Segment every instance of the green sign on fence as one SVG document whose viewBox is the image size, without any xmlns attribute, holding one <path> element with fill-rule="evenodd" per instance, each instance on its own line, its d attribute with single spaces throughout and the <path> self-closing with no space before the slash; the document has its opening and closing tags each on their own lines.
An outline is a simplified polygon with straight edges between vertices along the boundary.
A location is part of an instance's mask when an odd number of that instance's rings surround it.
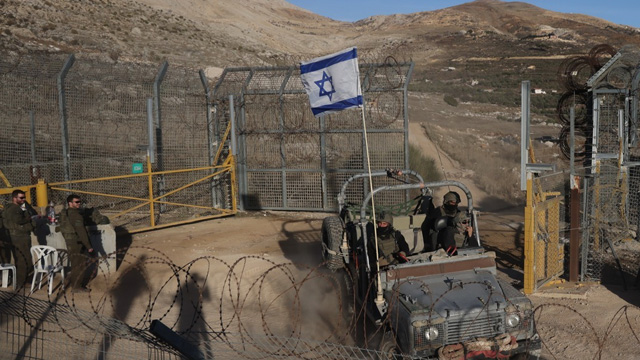
<svg viewBox="0 0 640 360">
<path fill-rule="evenodd" d="M 132 166 L 132 174 L 138 174 L 143 172 L 143 164 L 141 163 L 133 163 Z"/>
</svg>

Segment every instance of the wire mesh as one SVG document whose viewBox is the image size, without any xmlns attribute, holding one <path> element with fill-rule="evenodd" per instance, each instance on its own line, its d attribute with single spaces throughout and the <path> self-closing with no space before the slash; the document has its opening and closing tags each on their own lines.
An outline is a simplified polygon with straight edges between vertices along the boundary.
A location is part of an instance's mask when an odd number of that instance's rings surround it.
<svg viewBox="0 0 640 360">
<path fill-rule="evenodd" d="M 163 65 L 122 62 L 113 63 L 97 60 L 88 56 L 78 56 L 41 54 L 21 57 L 6 57 L 0 60 L 0 124 L 3 130 L 0 136 L 0 169 L 14 187 L 35 184 L 41 177 L 48 183 L 101 178 L 131 174 L 134 166 L 142 165 L 144 172 L 204 167 L 212 163 L 217 152 L 223 140 L 229 124 L 229 106 L 222 100 L 211 106 L 220 110 L 218 116 L 210 116 L 204 83 L 196 70 L 172 66 L 163 74 Z M 186 198 L 192 205 L 226 208 L 231 206 L 230 174 L 222 174 L 202 183 L 198 181 L 214 170 L 207 172 L 189 172 L 161 175 L 153 180 L 154 198 L 173 192 L 161 200 L 173 203 L 184 203 Z M 138 203 L 118 197 L 149 198 L 147 180 L 142 176 L 122 179 L 76 183 L 66 186 L 67 190 L 51 191 L 48 198 L 56 204 L 64 204 L 69 192 L 81 192 L 84 202 L 111 215 Z M 181 210 L 182 206 L 163 204 L 155 209 L 158 224 L 191 219 L 197 212 Z M 115 225 L 129 224 L 131 230 L 140 225 L 144 215 L 149 222 L 149 206 L 143 206 L 130 215 L 137 219 L 131 223 L 131 218 L 115 219 Z M 146 169 L 147 150 L 152 150 L 152 169 Z M 230 152 L 225 148 L 216 159 L 218 166 Z M 70 64 L 65 76 L 63 64 Z M 148 106 L 149 99 L 153 105 L 150 114 Z"/>
<path fill-rule="evenodd" d="M 233 94 L 237 100 L 237 127 L 239 143 L 238 163 L 246 168 L 246 175 L 240 174 L 247 194 L 245 206 L 251 209 L 265 208 L 323 210 L 335 209 L 335 197 L 343 183 L 336 183 L 336 172 L 352 174 L 366 172 L 365 144 L 361 112 L 350 110 L 330 114 L 318 119 L 313 116 L 296 67 L 275 67 L 270 68 L 247 68 L 227 69 L 216 86 L 215 99 L 221 99 Z M 408 157 L 405 151 L 407 116 L 405 112 L 406 85 L 410 78 L 412 65 L 408 63 L 399 63 L 391 59 L 382 64 L 365 64 L 361 66 L 361 81 L 364 85 L 365 115 L 372 169 L 404 168 Z M 393 199 L 381 200 L 395 202 L 402 200 L 404 194 L 392 194 Z"/>
<path fill-rule="evenodd" d="M 536 177 L 533 181 L 533 231 L 534 279 L 536 288 L 558 278 L 564 274 L 564 250 L 569 234 L 570 225 L 567 218 L 569 201 L 568 178 L 564 172 Z"/>
</svg>

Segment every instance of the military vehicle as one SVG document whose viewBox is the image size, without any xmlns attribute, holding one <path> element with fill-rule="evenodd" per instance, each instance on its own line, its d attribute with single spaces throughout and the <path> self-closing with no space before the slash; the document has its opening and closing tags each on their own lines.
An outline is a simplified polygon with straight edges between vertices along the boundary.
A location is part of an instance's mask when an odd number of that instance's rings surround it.
<svg viewBox="0 0 640 360">
<path fill-rule="evenodd" d="M 430 358 L 451 359 L 526 357 L 540 356 L 540 341 L 535 327 L 532 302 L 506 281 L 498 277 L 494 252 L 488 252 L 482 247 L 471 193 L 465 185 L 456 181 L 444 181 L 425 183 L 418 174 L 410 170 L 392 171 L 374 171 L 371 176 L 390 176 L 403 182 L 398 184 L 379 187 L 364 196 L 362 203 L 356 205 L 345 198 L 351 184 L 369 174 L 355 175 L 345 182 L 338 197 L 339 215 L 325 218 L 322 225 L 323 253 L 326 266 L 335 271 L 346 271 L 357 300 L 357 305 L 384 334 L 378 349 L 384 358 Z M 428 213 L 435 210 L 432 199 L 433 192 L 440 188 L 455 189 L 466 196 L 466 209 L 461 208 L 471 225 L 475 241 L 460 244 L 452 256 L 443 249 L 424 253 L 424 241 L 421 226 Z M 409 190 L 420 193 L 409 206 L 401 204 L 385 207 L 385 211 L 393 211 L 393 226 L 403 234 L 412 251 L 403 262 L 383 264 L 377 259 L 373 237 L 367 234 L 372 228 L 371 198 L 384 192 Z M 433 231 L 441 230 L 447 220 L 437 219 Z"/>
</svg>

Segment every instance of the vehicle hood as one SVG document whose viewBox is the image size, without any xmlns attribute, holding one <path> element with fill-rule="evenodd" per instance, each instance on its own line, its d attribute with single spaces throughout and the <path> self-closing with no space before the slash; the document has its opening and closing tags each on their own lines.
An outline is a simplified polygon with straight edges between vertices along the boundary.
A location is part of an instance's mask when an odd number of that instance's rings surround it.
<svg viewBox="0 0 640 360">
<path fill-rule="evenodd" d="M 494 274 L 488 271 L 467 271 L 458 273 L 451 273 L 444 275 L 435 275 L 406 279 L 395 284 L 391 296 L 397 296 L 399 301 L 410 307 L 412 312 L 419 310 L 425 310 L 429 312 L 435 312 L 443 317 L 466 315 L 483 311 L 496 311 L 506 308 L 508 304 L 504 294 Z"/>
</svg>

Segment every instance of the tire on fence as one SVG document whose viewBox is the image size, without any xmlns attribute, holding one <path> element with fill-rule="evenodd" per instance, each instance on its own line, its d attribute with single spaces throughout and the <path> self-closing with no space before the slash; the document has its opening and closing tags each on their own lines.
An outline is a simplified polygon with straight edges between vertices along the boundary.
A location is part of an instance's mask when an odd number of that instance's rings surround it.
<svg viewBox="0 0 640 360">
<path fill-rule="evenodd" d="M 344 231 L 342 220 L 337 216 L 332 216 L 324 219 L 322 224 L 323 258 L 328 269 L 334 271 L 340 269 L 344 266 L 343 260 L 340 252 L 340 248 Z"/>
</svg>

